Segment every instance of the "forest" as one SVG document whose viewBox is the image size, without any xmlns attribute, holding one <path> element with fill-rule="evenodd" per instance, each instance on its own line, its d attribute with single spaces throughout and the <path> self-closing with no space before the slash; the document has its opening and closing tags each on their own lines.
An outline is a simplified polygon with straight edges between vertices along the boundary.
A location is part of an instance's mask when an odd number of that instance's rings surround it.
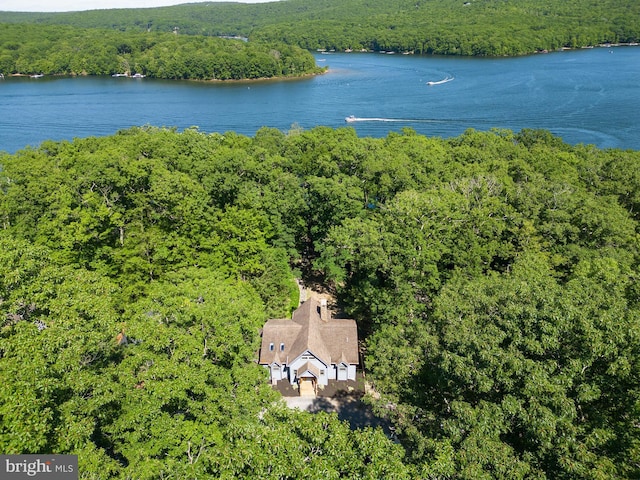
<svg viewBox="0 0 640 480">
<path fill-rule="evenodd" d="M 62 24 L 85 28 L 97 28 L 136 32 L 154 31 L 171 32 L 178 30 L 181 34 L 213 36 L 244 36 L 252 41 L 283 42 L 309 50 L 323 49 L 384 51 L 477 56 L 512 56 L 562 48 L 573 48 L 609 43 L 640 43 L 640 3 L 627 0 L 573 0 L 569 1 L 545 0 L 399 0 L 392 2 L 383 0 L 282 0 L 257 4 L 244 4 L 231 2 L 191 4 L 160 8 L 100 10 L 62 13 L 26 13 L 2 12 L 2 21 L 7 23 Z"/>
<path fill-rule="evenodd" d="M 0 450 L 6 453 L 74 453 L 79 455 L 81 479 L 232 478 L 503 479 L 638 478 L 640 474 L 640 152 L 569 145 L 544 130 L 468 132 L 452 139 L 428 138 L 407 129 L 383 138 L 359 138 L 353 128 L 262 129 L 252 136 L 142 127 L 107 136 L 52 142 L 0 157 L 0 426 Z M 298 302 L 294 278 L 318 277 L 333 290 L 346 313 L 358 322 L 367 378 L 379 395 L 366 398 L 374 410 L 393 424 L 398 440 L 393 442 L 379 429 L 352 430 L 333 414 L 310 414 L 286 409 L 268 384 L 266 371 L 256 364 L 260 328 L 267 318 L 287 316 Z"/>
<path fill-rule="evenodd" d="M 158 32 L 124 32 L 100 29 L 84 29 L 66 26 L 4 24 L 0 28 L 0 72 L 5 75 L 28 74 L 59 75 L 130 75 L 139 74 L 152 78 L 206 80 L 237 80 L 303 76 L 322 72 L 309 52 L 298 47 L 282 43 L 248 42 L 238 39 L 227 39 L 205 36 L 189 36 Z"/>
</svg>

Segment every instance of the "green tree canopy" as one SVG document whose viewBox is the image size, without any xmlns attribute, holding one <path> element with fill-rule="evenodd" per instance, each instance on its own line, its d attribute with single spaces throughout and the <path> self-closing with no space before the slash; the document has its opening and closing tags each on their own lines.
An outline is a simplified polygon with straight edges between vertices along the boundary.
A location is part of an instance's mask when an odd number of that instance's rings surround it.
<svg viewBox="0 0 640 480">
<path fill-rule="evenodd" d="M 289 0 L 251 5 L 232 3 L 191 4 L 149 9 L 120 9 L 57 13 L 25 13 L 3 12 L 3 21 L 42 24 L 63 24 L 83 27 L 114 29 L 120 31 L 159 31 L 193 35 L 226 36 L 244 36 L 253 41 L 283 42 L 310 50 L 323 49 L 409 52 L 431 54 L 503 56 L 529 54 L 539 51 L 590 46 L 606 43 L 630 43 L 640 41 L 640 12 L 637 3 L 621 0 L 554 2 L 519 0 L 507 3 L 496 0 L 474 0 L 453 2 L 449 0 L 398 0 L 392 3 L 384 0 Z"/>
<path fill-rule="evenodd" d="M 254 137 L 147 127 L 124 130 L 113 136 L 44 144 L 0 157 L 0 376 L 0 444 L 5 453 L 78 453 L 85 478 L 232 477 L 255 478 L 568 478 L 633 478 L 639 475 L 640 316 L 638 194 L 639 152 L 568 145 L 545 131 L 470 131 L 450 140 L 427 138 L 408 130 L 379 139 L 358 138 L 353 129 L 260 130 Z M 392 442 L 381 430 L 352 430 L 333 415 L 314 415 L 286 410 L 267 383 L 267 372 L 255 363 L 261 326 L 267 318 L 286 318 L 298 301 L 294 275 L 325 283 L 345 313 L 358 321 L 366 378 L 372 389 L 366 401 L 389 422 L 399 443 Z"/>
</svg>

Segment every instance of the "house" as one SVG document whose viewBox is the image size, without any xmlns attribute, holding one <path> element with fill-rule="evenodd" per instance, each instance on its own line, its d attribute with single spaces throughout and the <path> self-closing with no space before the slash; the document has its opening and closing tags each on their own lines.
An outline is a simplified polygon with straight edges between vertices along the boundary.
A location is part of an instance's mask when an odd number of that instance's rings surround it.
<svg viewBox="0 0 640 480">
<path fill-rule="evenodd" d="M 269 319 L 263 329 L 259 363 L 269 369 L 272 384 L 276 385 L 280 381 L 287 381 L 292 384 L 298 384 L 300 395 L 304 396 L 317 394 L 318 386 L 327 385 L 330 380 L 343 381 L 356 379 L 356 367 L 359 363 L 357 328 L 355 320 L 333 319 L 327 307 L 326 300 L 309 299 L 293 312 L 292 319 Z"/>
</svg>

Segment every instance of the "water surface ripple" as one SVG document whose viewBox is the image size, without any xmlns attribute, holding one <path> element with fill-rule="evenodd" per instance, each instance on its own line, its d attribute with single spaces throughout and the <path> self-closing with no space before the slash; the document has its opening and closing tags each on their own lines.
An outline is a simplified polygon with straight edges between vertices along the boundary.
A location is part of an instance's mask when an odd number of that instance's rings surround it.
<svg viewBox="0 0 640 480">
<path fill-rule="evenodd" d="M 8 78 L 0 81 L 0 150 L 14 152 L 28 145 L 36 146 L 46 139 L 62 140 L 88 136 L 109 135 L 130 126 L 151 125 L 184 128 L 195 126 L 206 132 L 234 131 L 251 136 L 264 125 L 285 131 L 295 126 L 307 129 L 320 125 L 354 128 L 360 136 L 384 137 L 390 132 L 409 127 L 424 135 L 446 137 L 457 136 L 469 127 L 479 130 L 538 128 L 547 129 L 572 144 L 593 144 L 603 148 L 640 149 L 638 123 L 640 108 L 640 47 L 593 48 L 514 58 L 474 58 L 368 54 L 317 54 L 318 64 L 330 66 L 328 74 L 299 80 L 238 83 L 216 83 L 118 78 Z M 344 122 L 352 114 L 358 121 Z"/>
</svg>

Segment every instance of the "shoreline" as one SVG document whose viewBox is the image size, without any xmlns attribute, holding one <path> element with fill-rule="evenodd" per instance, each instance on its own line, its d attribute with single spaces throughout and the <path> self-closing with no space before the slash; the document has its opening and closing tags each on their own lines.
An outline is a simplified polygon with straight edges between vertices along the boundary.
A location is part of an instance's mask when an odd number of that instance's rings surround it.
<svg viewBox="0 0 640 480">
<path fill-rule="evenodd" d="M 640 42 L 630 42 L 628 43 L 605 43 L 594 45 L 587 45 L 576 47 L 569 47 L 565 46 L 550 50 L 538 50 L 520 55 L 509 55 L 492 57 L 480 55 L 443 54 L 406 52 L 393 52 L 365 50 L 353 50 L 349 49 L 337 51 L 328 51 L 318 50 L 314 53 L 326 55 L 351 53 L 358 54 L 387 54 L 396 53 L 404 55 L 451 57 L 463 57 L 472 58 L 476 57 L 499 58 L 515 58 L 528 56 L 586 49 L 602 48 L 635 47 L 640 46 Z M 137 78 L 132 75 L 115 75 L 121 78 L 142 79 L 147 78 L 155 80 L 182 81 L 205 83 L 257 83 L 301 80 L 320 75 L 326 74 L 330 72 L 329 66 L 317 66 L 320 71 L 307 73 L 301 75 L 232 79 L 224 79 L 208 78 L 204 79 L 182 78 L 149 77 L 145 76 Z M 31 73 L 12 73 L 4 74 L 0 73 L 0 79 L 13 78 L 32 78 L 36 79 L 45 78 L 88 77 L 113 77 L 113 74 L 95 75 L 84 72 L 78 73 L 51 74 Z"/>
<path fill-rule="evenodd" d="M 636 47 L 640 46 L 640 42 L 631 42 L 627 43 L 604 43 L 593 45 L 586 45 L 574 47 L 567 47 L 565 46 L 554 49 L 544 50 L 546 49 L 532 51 L 518 55 L 503 55 L 499 56 L 481 55 L 466 55 L 450 53 L 431 53 L 427 52 L 417 53 L 414 51 L 386 51 L 382 50 L 378 51 L 365 49 L 359 50 L 348 49 L 342 50 L 332 50 L 330 51 L 319 49 L 312 53 L 329 56 L 333 54 L 345 54 L 349 53 L 358 54 L 372 54 L 403 55 L 432 56 L 446 57 L 483 58 L 517 58 L 532 55 L 557 52 L 579 50 L 583 49 L 604 48 L 627 47 Z"/>
<path fill-rule="evenodd" d="M 327 73 L 329 68 L 324 66 L 321 71 L 292 76 L 281 76 L 237 79 L 217 79 L 213 78 L 205 79 L 182 79 L 158 77 L 148 77 L 136 78 L 131 75 L 120 76 L 116 78 L 126 78 L 136 80 L 140 80 L 147 78 L 154 80 L 181 81 L 207 83 L 253 83 L 275 81 L 289 81 L 308 78 Z M 54 74 L 13 73 L 9 74 L 5 74 L 4 78 L 12 77 L 17 78 L 37 78 L 33 76 L 36 75 L 38 79 L 43 78 L 62 78 L 85 77 L 96 77 L 113 78 L 112 74 L 100 75 L 96 75 L 84 73 Z"/>
</svg>

